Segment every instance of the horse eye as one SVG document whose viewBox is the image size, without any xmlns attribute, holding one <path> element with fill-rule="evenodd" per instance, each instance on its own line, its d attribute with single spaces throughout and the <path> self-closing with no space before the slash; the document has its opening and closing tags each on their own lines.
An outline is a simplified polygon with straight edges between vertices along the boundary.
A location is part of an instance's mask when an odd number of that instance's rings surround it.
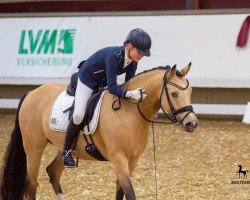
<svg viewBox="0 0 250 200">
<path fill-rule="evenodd" d="M 175 98 L 179 97 L 177 96 L 179 95 L 175 92 L 171 93 L 171 95 Z"/>
</svg>

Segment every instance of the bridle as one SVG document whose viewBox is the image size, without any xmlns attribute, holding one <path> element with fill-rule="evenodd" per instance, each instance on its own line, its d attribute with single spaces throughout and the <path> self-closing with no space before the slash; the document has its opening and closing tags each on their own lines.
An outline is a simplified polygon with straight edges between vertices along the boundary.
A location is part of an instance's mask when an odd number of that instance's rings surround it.
<svg viewBox="0 0 250 200">
<path fill-rule="evenodd" d="M 193 108 L 191 105 L 183 107 L 177 110 L 174 107 L 171 101 L 170 96 L 167 85 L 169 84 L 181 90 L 185 90 L 189 87 L 189 83 L 187 79 L 187 85 L 184 87 L 182 87 L 170 81 L 169 81 L 167 76 L 170 71 L 171 70 L 167 70 L 164 75 L 163 80 L 163 84 L 159 101 L 160 103 L 160 107 L 163 113 L 170 121 L 171 122 L 159 121 L 151 120 L 146 117 L 141 110 L 140 105 L 143 99 L 142 97 L 143 93 L 141 89 L 141 96 L 140 100 L 135 104 L 137 104 L 137 108 L 139 112 L 144 119 L 149 122 L 155 123 L 170 124 L 175 124 L 177 125 L 182 124 L 183 120 L 191 113 L 194 113 Z M 166 112 L 163 107 L 161 101 L 162 103 L 162 97 L 164 92 L 165 92 L 169 106 L 170 107 L 171 113 Z M 119 98 L 113 102 L 112 107 L 113 110 L 117 110 L 121 108 L 121 99 Z M 178 115 L 185 112 L 187 112 L 185 116 L 181 119 L 179 119 Z M 118 102 L 118 106 L 114 105 Z M 134 102 L 128 101 L 129 103 L 133 103 Z"/>
<path fill-rule="evenodd" d="M 170 123 L 179 124 L 177 123 L 182 124 L 183 120 L 191 113 L 194 113 L 193 108 L 191 105 L 186 106 L 181 108 L 177 110 L 174 107 L 171 101 L 169 91 L 167 85 L 169 84 L 181 90 L 186 90 L 189 86 L 189 82 L 187 79 L 187 85 L 184 87 L 182 87 L 170 81 L 169 81 L 167 76 L 170 71 L 171 70 L 167 70 L 164 75 L 163 80 L 163 84 L 159 101 L 160 101 L 160 107 L 164 114 L 170 121 Z M 144 119 L 149 122 L 160 123 L 169 124 L 168 122 L 164 122 L 151 120 L 146 117 L 143 113 L 140 108 L 140 104 L 142 101 L 142 90 L 141 92 L 141 100 L 138 101 L 137 106 L 139 112 Z M 171 113 L 166 112 L 163 107 L 161 101 L 162 103 L 162 97 L 164 92 L 165 92 L 167 99 L 171 112 Z M 187 112 L 185 116 L 181 119 L 178 119 L 178 114 L 185 113 L 183 112 Z"/>
</svg>

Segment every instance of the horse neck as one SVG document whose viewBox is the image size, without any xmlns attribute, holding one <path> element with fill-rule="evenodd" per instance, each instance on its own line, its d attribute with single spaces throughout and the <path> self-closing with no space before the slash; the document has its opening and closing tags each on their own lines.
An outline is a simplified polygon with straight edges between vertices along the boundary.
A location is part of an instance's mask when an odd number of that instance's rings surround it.
<svg viewBox="0 0 250 200">
<path fill-rule="evenodd" d="M 160 94 L 162 87 L 163 82 L 163 78 L 165 71 L 163 70 L 157 70 L 149 72 L 139 75 L 126 84 L 126 88 L 128 89 L 132 89 L 141 88 L 145 89 L 145 93 L 147 94 L 147 98 L 140 103 L 140 108 L 143 114 L 149 119 L 151 119 L 156 115 L 160 108 L 159 100 Z"/>
</svg>

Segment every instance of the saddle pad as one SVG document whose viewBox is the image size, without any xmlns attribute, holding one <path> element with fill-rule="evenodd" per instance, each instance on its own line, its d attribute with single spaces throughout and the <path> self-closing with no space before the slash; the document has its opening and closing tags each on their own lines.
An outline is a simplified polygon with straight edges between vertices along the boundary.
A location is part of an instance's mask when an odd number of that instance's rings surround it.
<svg viewBox="0 0 250 200">
<path fill-rule="evenodd" d="M 56 99 L 52 108 L 49 124 L 51 129 L 55 131 L 63 132 L 67 132 L 66 131 L 69 121 L 68 116 L 69 118 L 69 112 L 63 113 L 63 111 L 70 107 L 73 103 L 74 99 L 74 97 L 67 94 L 66 90 L 64 90 Z M 100 100 L 99 100 L 95 109 L 93 117 L 90 123 L 89 124 L 89 132 L 87 126 L 85 126 L 83 130 L 83 134 L 93 134 L 97 126 L 99 118 L 100 109 L 104 94 L 105 90 L 101 95 Z"/>
</svg>

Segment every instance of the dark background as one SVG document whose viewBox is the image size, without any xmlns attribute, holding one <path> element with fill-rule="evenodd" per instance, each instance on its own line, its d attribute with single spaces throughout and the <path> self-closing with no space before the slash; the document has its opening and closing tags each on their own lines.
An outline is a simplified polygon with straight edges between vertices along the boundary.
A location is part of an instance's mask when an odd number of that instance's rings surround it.
<svg viewBox="0 0 250 200">
<path fill-rule="evenodd" d="M 178 10 L 188 10 L 192 9 L 196 10 L 213 9 L 231 9 L 246 8 L 250 8 L 250 0 L 173 0 L 109 0 L 89 0 L 71 1 L 67 0 L 61 1 L 53 1 L 43 0 L 39 1 L 35 0 L 11 0 L 7 1 L 2 0 L 4 1 L 0 1 L 0 13 L 23 13 L 46 12 L 96 12 L 119 11 L 155 11 Z"/>
</svg>

